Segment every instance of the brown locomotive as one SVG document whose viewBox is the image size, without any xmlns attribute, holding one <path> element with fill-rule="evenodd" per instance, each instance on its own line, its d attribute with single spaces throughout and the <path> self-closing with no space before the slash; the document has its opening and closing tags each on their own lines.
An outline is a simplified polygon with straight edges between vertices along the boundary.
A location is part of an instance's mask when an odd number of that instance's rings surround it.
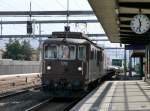
<svg viewBox="0 0 150 111">
<path fill-rule="evenodd" d="M 45 85 L 45 88 L 52 89 L 61 89 L 82 90 L 87 90 L 88 87 L 94 83 L 94 84 L 98 82 L 101 78 L 105 76 L 106 74 L 104 70 L 104 56 L 103 49 L 92 42 L 84 35 L 82 33 L 76 32 L 52 32 L 52 37 L 48 39 L 43 42 L 43 59 L 42 82 L 44 87 Z"/>
</svg>

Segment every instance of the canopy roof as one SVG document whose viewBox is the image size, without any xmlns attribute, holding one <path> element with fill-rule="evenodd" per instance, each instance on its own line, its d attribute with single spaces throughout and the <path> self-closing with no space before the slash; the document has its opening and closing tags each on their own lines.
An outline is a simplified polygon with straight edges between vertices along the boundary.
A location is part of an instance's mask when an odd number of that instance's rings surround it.
<svg viewBox="0 0 150 111">
<path fill-rule="evenodd" d="M 130 22 L 133 17 L 138 14 L 140 9 L 142 14 L 146 14 L 148 16 L 147 14 L 150 14 L 150 0 L 89 0 L 89 2 L 102 26 L 103 26 L 104 30 L 109 38 L 111 42 L 117 43 L 132 44 L 147 44 L 148 42 L 148 33 L 138 35 L 133 32 L 130 27 Z"/>
</svg>

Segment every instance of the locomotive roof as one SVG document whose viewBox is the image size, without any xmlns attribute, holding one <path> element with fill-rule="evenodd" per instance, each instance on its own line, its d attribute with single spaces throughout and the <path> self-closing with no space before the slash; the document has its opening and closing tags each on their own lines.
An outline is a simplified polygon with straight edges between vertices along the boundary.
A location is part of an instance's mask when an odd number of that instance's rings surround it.
<svg viewBox="0 0 150 111">
<path fill-rule="evenodd" d="M 66 38 L 65 40 L 70 43 L 74 43 L 78 44 L 89 43 L 87 40 L 83 39 L 70 38 Z M 59 42 L 64 40 L 64 38 L 50 38 L 44 41 L 46 42 L 43 43 L 50 43 L 55 42 Z"/>
<path fill-rule="evenodd" d="M 101 48 L 102 50 L 102 48 L 98 46 L 90 40 L 88 39 L 86 35 L 80 32 L 53 32 L 51 37 L 49 37 L 46 41 L 45 39 L 44 43 L 49 43 L 53 41 L 56 41 L 54 42 L 59 41 L 63 41 L 64 38 L 66 38 L 66 41 L 72 43 L 76 43 L 81 44 L 86 43 L 90 43 L 97 47 L 97 48 Z"/>
<path fill-rule="evenodd" d="M 79 38 L 88 37 L 86 35 L 80 32 L 52 32 L 52 36 L 54 37 L 61 38 L 65 38 L 67 35 L 67 38 Z"/>
</svg>

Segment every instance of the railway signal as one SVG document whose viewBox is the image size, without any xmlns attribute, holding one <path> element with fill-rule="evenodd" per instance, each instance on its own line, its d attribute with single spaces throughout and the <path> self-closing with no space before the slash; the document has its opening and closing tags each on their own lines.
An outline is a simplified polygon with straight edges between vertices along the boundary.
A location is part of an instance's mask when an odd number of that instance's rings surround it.
<svg viewBox="0 0 150 111">
<path fill-rule="evenodd" d="M 32 28 L 32 22 L 31 21 L 27 21 L 27 34 L 32 34 L 33 29 Z"/>
</svg>

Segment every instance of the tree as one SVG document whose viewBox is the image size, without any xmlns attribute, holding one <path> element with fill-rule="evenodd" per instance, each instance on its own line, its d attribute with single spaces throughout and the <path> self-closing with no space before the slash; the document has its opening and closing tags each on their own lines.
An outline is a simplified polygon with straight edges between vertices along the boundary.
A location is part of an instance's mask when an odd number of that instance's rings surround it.
<svg viewBox="0 0 150 111">
<path fill-rule="evenodd" d="M 13 42 L 10 38 L 9 43 L 6 44 L 6 52 L 5 52 L 3 57 L 6 58 L 16 60 L 31 60 L 32 50 L 31 46 L 29 42 L 24 40 L 21 44 L 18 40 L 15 39 Z"/>
<path fill-rule="evenodd" d="M 29 41 L 25 41 L 25 39 L 22 43 L 21 51 L 22 50 L 21 52 L 24 57 L 24 60 L 31 60 L 32 53 L 32 49 L 30 44 Z"/>
<path fill-rule="evenodd" d="M 6 46 L 6 50 L 5 55 L 7 58 L 16 60 L 20 59 L 18 55 L 20 54 L 21 50 L 21 46 L 18 40 L 15 39 L 14 41 L 9 41 L 8 45 L 7 43 Z"/>
</svg>

